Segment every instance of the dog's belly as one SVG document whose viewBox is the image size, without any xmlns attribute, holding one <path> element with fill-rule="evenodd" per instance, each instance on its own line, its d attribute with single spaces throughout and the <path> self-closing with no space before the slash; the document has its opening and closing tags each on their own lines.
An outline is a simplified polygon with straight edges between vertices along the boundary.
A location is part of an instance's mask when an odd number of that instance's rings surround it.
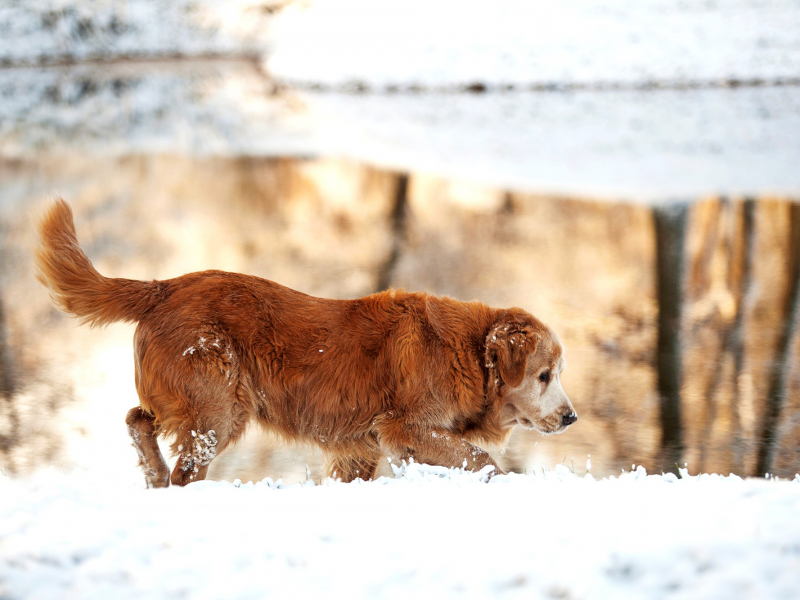
<svg viewBox="0 0 800 600">
<path fill-rule="evenodd" d="M 341 392 L 324 385 L 315 385 L 313 373 L 306 378 L 289 385 L 277 385 L 271 384 L 256 386 L 253 394 L 258 407 L 256 416 L 263 426 L 276 430 L 285 437 L 323 445 L 336 443 L 369 435 L 373 428 L 376 417 L 383 412 L 385 403 L 384 394 L 378 390 L 357 394 L 345 390 Z"/>
</svg>

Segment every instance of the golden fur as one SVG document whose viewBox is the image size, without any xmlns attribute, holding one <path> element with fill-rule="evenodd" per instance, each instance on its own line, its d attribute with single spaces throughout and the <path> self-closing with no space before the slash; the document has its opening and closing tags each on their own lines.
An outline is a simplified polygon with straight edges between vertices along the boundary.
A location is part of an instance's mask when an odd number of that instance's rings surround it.
<svg viewBox="0 0 800 600">
<path fill-rule="evenodd" d="M 504 443 L 514 424 L 528 422 L 525 404 L 531 397 L 511 402 L 509 392 L 536 385 L 540 397 L 547 393 L 542 369 L 559 370 L 561 348 L 556 337 L 537 318 L 518 308 L 500 310 L 422 293 L 387 291 L 349 301 L 316 298 L 254 276 L 208 270 L 162 281 L 141 281 L 104 277 L 97 272 L 78 244 L 70 206 L 60 198 L 49 206 L 39 225 L 41 244 L 35 255 L 38 277 L 61 309 L 96 327 L 119 321 L 138 322 L 134 337 L 135 381 L 141 405 L 128 412 L 127 423 L 150 486 L 182 485 L 204 477 L 211 459 L 240 437 L 252 419 L 290 441 L 315 442 L 329 457 L 329 473 L 345 480 L 373 477 L 379 459 L 386 454 L 435 464 L 479 469 L 496 463 L 476 443 Z M 173 436 L 172 450 L 180 456 L 171 477 L 156 443 L 156 436 Z M 574 413 L 568 400 L 548 417 L 557 421 L 551 430 L 563 430 Z"/>
</svg>

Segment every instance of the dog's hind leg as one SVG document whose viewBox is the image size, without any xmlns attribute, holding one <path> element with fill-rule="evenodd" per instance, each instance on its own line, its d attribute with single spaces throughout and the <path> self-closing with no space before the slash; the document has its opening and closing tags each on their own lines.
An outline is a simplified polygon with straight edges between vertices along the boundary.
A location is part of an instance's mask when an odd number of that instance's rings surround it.
<svg viewBox="0 0 800 600">
<path fill-rule="evenodd" d="M 191 482 L 205 479 L 209 465 L 216 456 L 220 440 L 218 439 L 216 429 L 198 430 L 193 429 L 182 436 L 177 447 L 178 459 L 171 476 L 172 485 L 184 486 Z M 219 447 L 219 452 L 223 448 Z"/>
<path fill-rule="evenodd" d="M 205 479 L 210 464 L 217 454 L 221 453 L 227 446 L 236 441 L 244 431 L 247 421 L 247 414 L 240 412 L 224 420 L 215 421 L 206 419 L 201 421 L 202 425 L 192 425 L 179 434 L 172 446 L 178 457 L 177 462 L 172 472 L 170 480 L 173 485 L 183 486 L 189 483 Z"/>
<path fill-rule="evenodd" d="M 140 465 L 144 472 L 148 488 L 168 487 L 170 472 L 157 444 L 155 421 L 154 417 L 145 412 L 141 407 L 135 407 L 128 412 L 126 419 L 128 430 L 140 460 Z"/>
</svg>

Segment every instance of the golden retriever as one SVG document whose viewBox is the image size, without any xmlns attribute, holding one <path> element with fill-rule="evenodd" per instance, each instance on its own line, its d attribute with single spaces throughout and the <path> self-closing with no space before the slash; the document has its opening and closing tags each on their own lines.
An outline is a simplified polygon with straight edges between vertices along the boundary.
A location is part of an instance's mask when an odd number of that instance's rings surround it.
<svg viewBox="0 0 800 600">
<path fill-rule="evenodd" d="M 348 301 L 315 298 L 258 277 L 218 271 L 192 273 L 164 281 L 139 281 L 99 275 L 79 245 L 69 204 L 60 199 L 49 205 L 39 224 L 40 245 L 35 254 L 37 275 L 59 308 L 95 327 L 119 321 L 138 323 L 134 336 L 135 383 L 141 404 L 128 412 L 126 421 L 149 486 L 183 485 L 204 478 L 213 458 L 240 437 L 252 419 L 290 441 L 315 442 L 328 457 L 328 473 L 345 481 L 373 478 L 381 456 L 474 470 L 490 465 L 500 472 L 490 455 L 475 444 L 505 443 L 515 424 L 545 433 L 561 433 L 578 418 L 559 381 L 565 365 L 560 342 L 553 332 L 532 315 L 518 308 L 494 309 L 479 303 L 394 290 Z M 173 437 L 172 450 L 179 457 L 171 475 L 157 444 L 157 436 Z"/>
</svg>

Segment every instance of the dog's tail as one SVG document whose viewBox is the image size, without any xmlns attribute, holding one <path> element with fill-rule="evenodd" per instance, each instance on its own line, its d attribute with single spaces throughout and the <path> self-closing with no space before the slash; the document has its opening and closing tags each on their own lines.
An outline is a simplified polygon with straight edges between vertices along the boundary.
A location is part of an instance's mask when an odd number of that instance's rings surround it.
<svg viewBox="0 0 800 600">
<path fill-rule="evenodd" d="M 52 299 L 57 306 L 69 314 L 80 318 L 82 323 L 88 323 L 92 326 L 103 326 L 116 321 L 136 322 L 142 319 L 165 295 L 164 283 L 103 277 L 94 267 L 79 245 L 75 230 L 71 207 L 60 197 L 48 206 L 38 225 L 40 244 L 34 254 L 37 278 L 48 288 Z"/>
</svg>

